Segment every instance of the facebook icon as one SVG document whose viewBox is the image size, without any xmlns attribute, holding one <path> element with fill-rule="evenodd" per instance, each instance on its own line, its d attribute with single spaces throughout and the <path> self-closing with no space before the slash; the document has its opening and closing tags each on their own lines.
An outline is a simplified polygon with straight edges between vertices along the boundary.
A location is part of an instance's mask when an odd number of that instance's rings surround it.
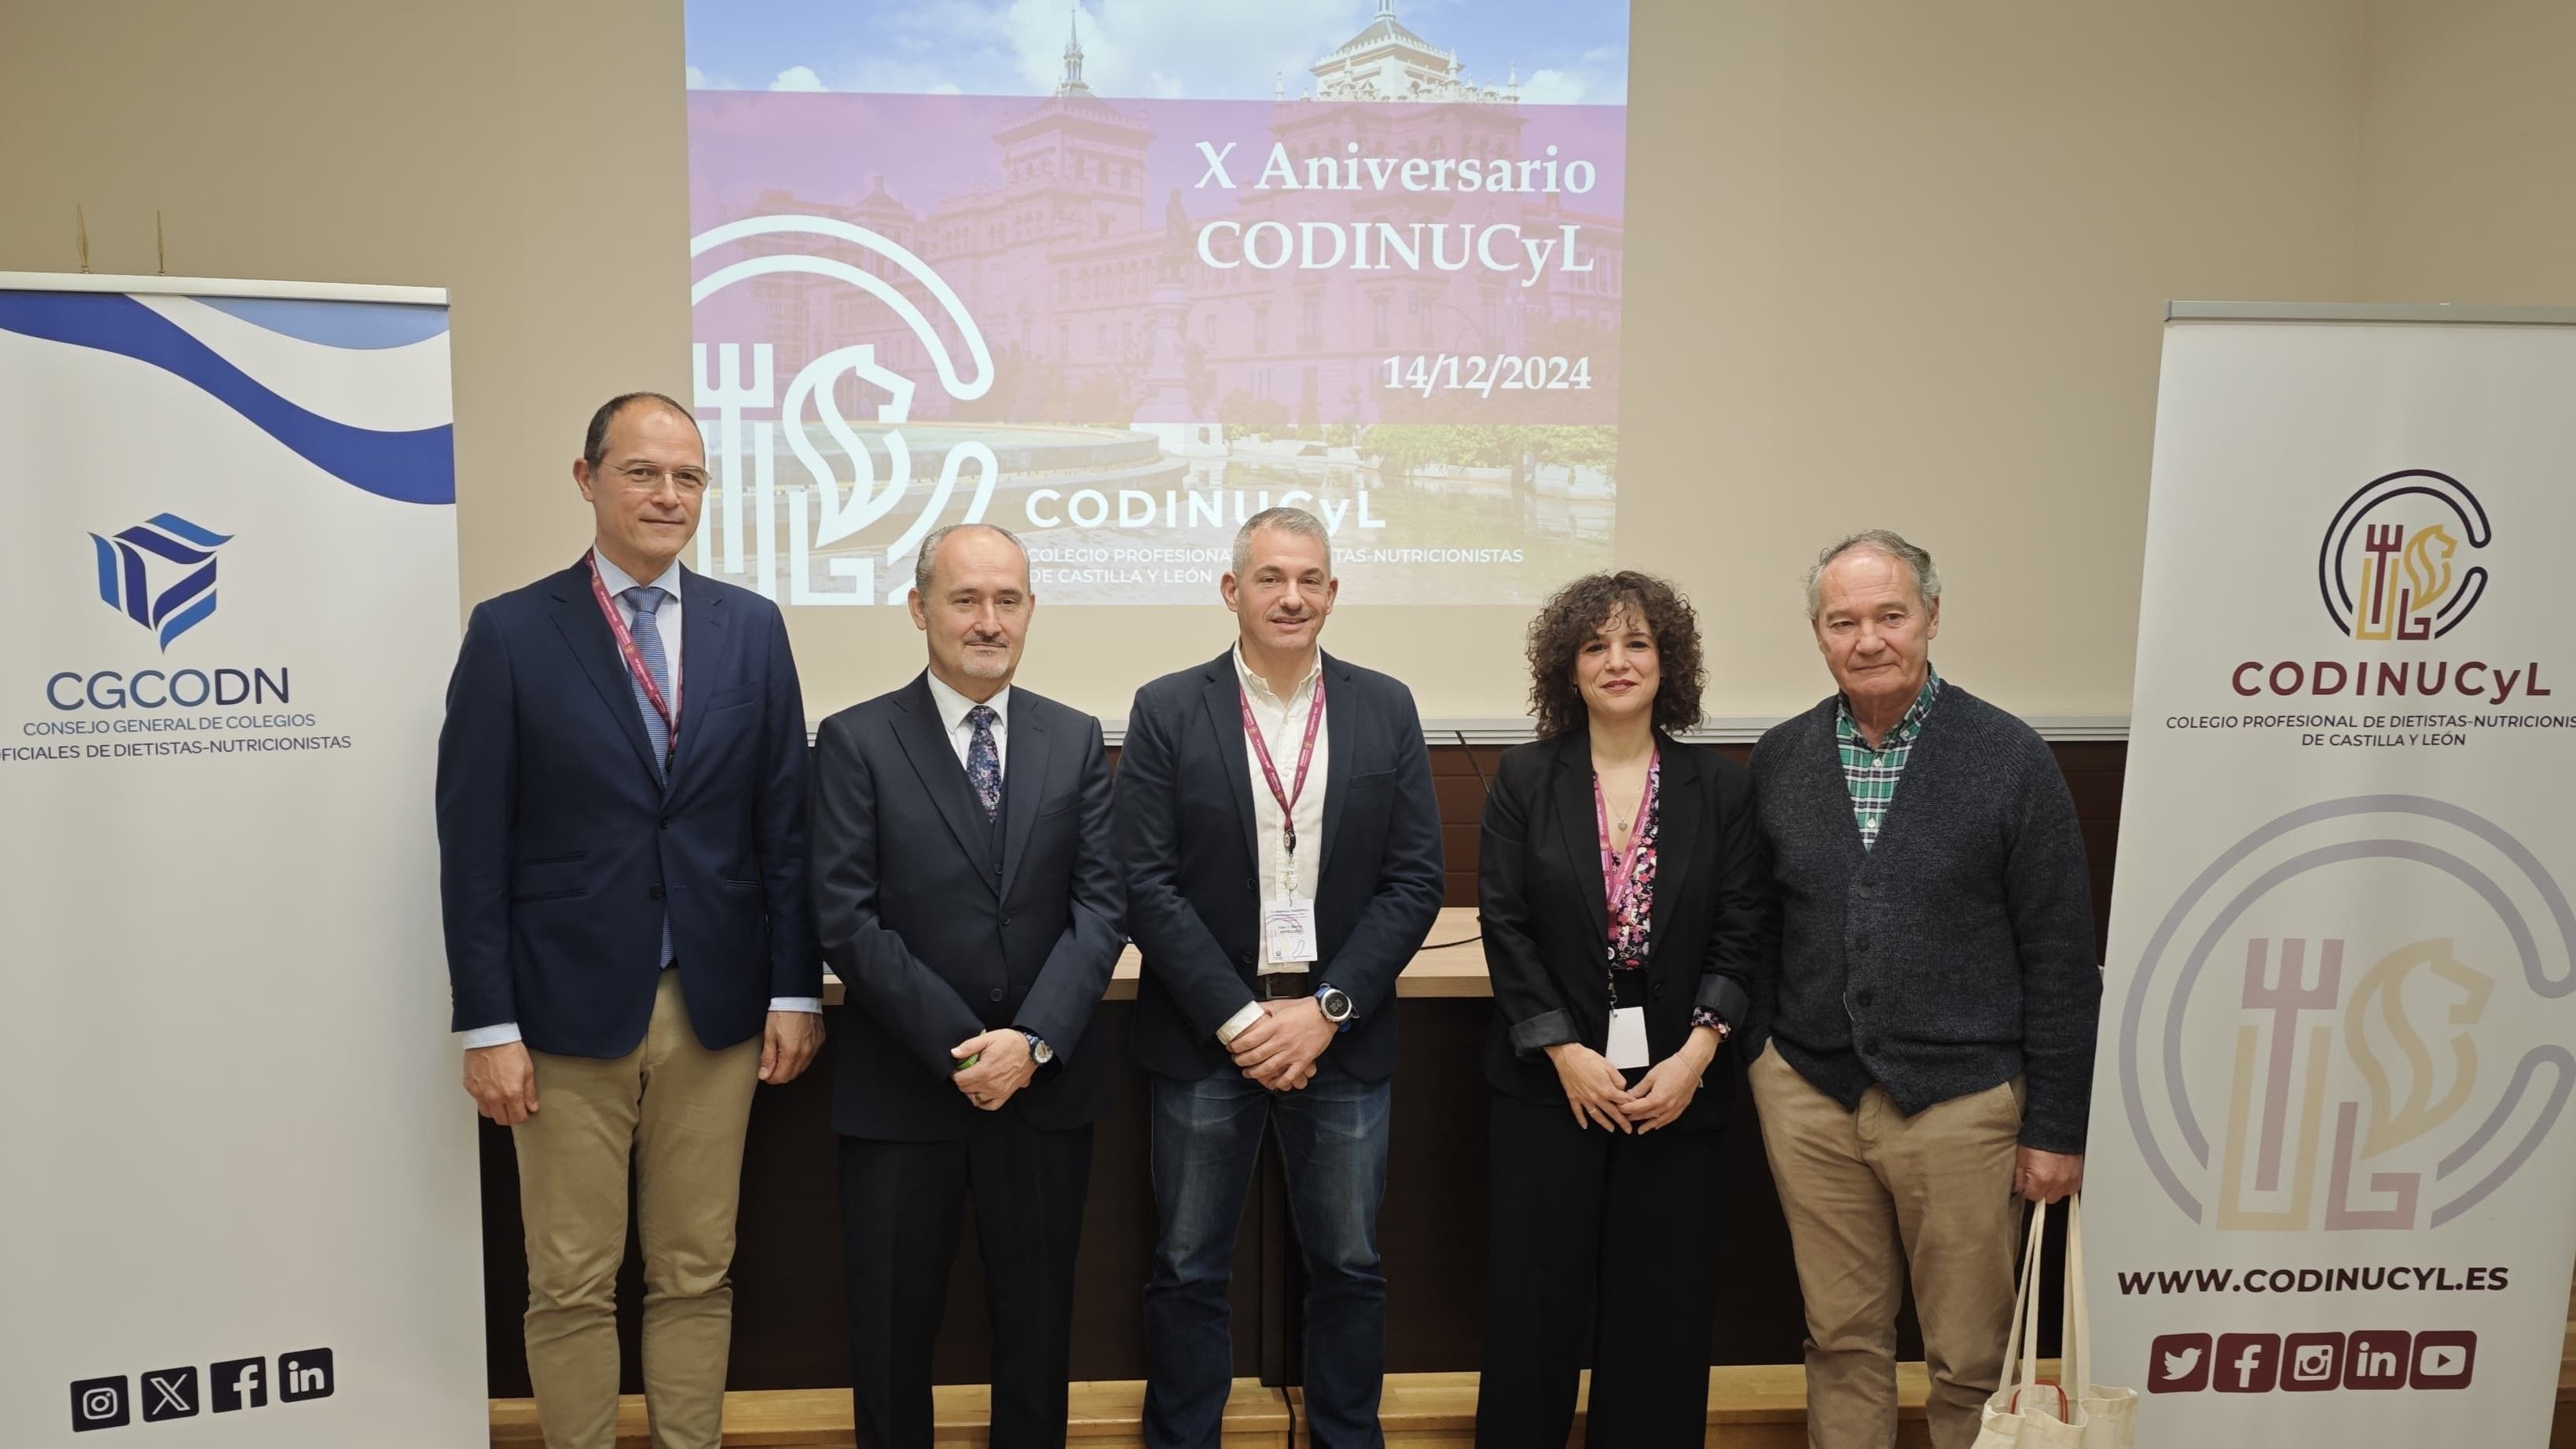
<svg viewBox="0 0 2576 1449">
<path fill-rule="evenodd" d="M 213 1413 L 222 1413 L 267 1406 L 269 1399 L 264 1357 L 214 1362 L 209 1368 L 208 1385 Z"/>
<path fill-rule="evenodd" d="M 2281 1339 L 2277 1334 L 2255 1333 L 2221 1334 L 2215 1345 L 2215 1367 L 2211 1387 L 2218 1392 L 2267 1393 L 2274 1391 L 2278 1380 Z"/>
</svg>

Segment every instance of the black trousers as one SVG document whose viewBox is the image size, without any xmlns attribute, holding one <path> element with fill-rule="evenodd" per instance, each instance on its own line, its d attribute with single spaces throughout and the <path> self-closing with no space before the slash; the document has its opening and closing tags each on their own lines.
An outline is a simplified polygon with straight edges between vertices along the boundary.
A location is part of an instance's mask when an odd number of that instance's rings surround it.
<svg viewBox="0 0 2576 1449">
<path fill-rule="evenodd" d="M 840 1156 L 856 1435 L 860 1449 L 929 1449 L 933 1441 L 932 1355 L 971 1191 L 993 1335 L 991 1449 L 1054 1449 L 1065 1444 L 1075 1257 L 1092 1156 L 1093 1127 L 1042 1132 L 1007 1111 L 987 1116 L 967 1138 L 934 1142 L 897 1142 L 841 1137 Z"/>
<path fill-rule="evenodd" d="M 1585 1442 L 1606 1449 L 1663 1449 L 1704 1443 L 1709 1354 L 1716 1288 L 1720 1133 L 1664 1129 L 1636 1136 L 1577 1126 L 1563 1102 L 1542 1106 L 1496 1092 L 1490 1113 L 1490 1225 L 1476 1441 L 1480 1449 L 1562 1449 L 1568 1441 L 1587 1346 L 1593 1368 Z"/>
</svg>

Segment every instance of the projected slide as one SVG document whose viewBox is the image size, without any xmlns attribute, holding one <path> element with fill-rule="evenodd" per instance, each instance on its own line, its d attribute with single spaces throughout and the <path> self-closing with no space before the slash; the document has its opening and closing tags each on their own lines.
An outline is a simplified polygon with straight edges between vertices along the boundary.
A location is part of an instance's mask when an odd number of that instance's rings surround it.
<svg viewBox="0 0 2576 1449">
<path fill-rule="evenodd" d="M 1243 518 L 1273 504 L 1303 506 L 1326 520 L 1351 603 L 1524 605 L 1610 558 L 1616 502 L 1628 5 L 1615 0 L 686 0 L 694 387 L 715 478 L 693 564 L 795 607 L 899 603 L 922 536 L 943 523 L 990 520 L 1022 534 L 1049 603 L 1203 603 Z"/>
</svg>

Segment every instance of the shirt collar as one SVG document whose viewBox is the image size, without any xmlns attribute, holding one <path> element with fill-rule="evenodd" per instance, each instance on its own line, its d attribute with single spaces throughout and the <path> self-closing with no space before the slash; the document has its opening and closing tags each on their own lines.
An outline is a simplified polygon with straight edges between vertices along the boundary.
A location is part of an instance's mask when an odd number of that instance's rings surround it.
<svg viewBox="0 0 2576 1449">
<path fill-rule="evenodd" d="M 1320 674 L 1322 655 L 1319 647 L 1307 673 L 1299 682 L 1289 700 L 1282 702 L 1267 681 L 1250 669 L 1238 641 L 1233 651 L 1232 657 L 1239 681 L 1245 690 L 1273 703 L 1293 704 L 1296 697 L 1307 694 Z"/>
<path fill-rule="evenodd" d="M 925 676 L 944 729 L 953 734 L 965 725 L 968 717 L 976 703 L 947 684 L 933 672 L 926 672 Z M 996 727 L 1007 729 L 1012 688 L 1006 685 L 989 700 L 983 702 L 994 711 Z"/>
<path fill-rule="evenodd" d="M 1927 662 L 1927 679 L 1903 717 L 1882 739 L 1876 749 L 1882 752 L 1897 745 L 1910 744 L 1920 733 L 1942 683 L 1940 676 Z M 1846 697 L 1838 696 L 1838 731 L 1844 738 L 1859 740 L 1860 733 Z"/>
<path fill-rule="evenodd" d="M 592 557 L 598 568 L 602 582 L 612 598 L 621 599 L 626 591 L 638 586 L 639 582 L 608 558 L 604 552 L 594 547 Z M 669 602 L 678 602 L 681 594 L 682 568 L 676 557 L 659 577 L 651 581 L 652 586 L 663 590 Z"/>
</svg>

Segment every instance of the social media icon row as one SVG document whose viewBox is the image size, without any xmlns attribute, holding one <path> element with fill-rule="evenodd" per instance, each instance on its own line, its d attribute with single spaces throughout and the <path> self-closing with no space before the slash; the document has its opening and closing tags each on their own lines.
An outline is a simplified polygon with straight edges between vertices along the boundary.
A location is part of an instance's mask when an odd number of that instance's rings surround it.
<svg viewBox="0 0 2576 1449">
<path fill-rule="evenodd" d="M 226 1413 L 269 1406 L 272 1386 L 265 1357 L 214 1361 L 201 1379 L 195 1365 L 144 1372 L 134 1381 L 123 1375 L 77 1380 L 70 1385 L 74 1433 L 120 1427 L 132 1423 L 138 1406 L 143 1423 L 195 1417 L 203 1412 Z M 278 1356 L 274 1392 L 278 1403 L 290 1403 L 328 1397 L 336 1390 L 336 1373 L 332 1349 L 318 1348 Z"/>
<path fill-rule="evenodd" d="M 2466 1388 L 2472 1380 L 2478 1335 L 2471 1331 L 2419 1331 L 2384 1329 L 2282 1334 L 2260 1333 L 2181 1333 L 2158 1336 L 2151 1345 L 2147 1388 L 2150 1393 L 2220 1392 L 2225 1393 L 2318 1392 L 2333 1390 L 2448 1390 Z"/>
</svg>

